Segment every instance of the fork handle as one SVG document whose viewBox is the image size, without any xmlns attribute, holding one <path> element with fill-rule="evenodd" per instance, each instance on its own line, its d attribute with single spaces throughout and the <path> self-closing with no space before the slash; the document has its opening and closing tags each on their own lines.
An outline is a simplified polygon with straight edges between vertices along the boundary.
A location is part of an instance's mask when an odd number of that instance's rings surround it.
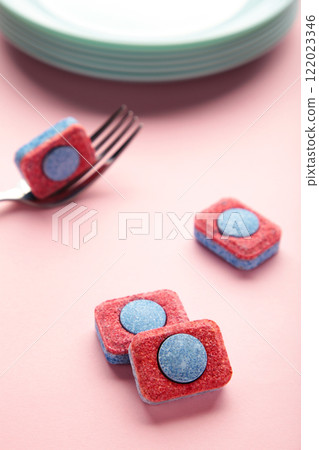
<svg viewBox="0 0 319 450">
<path fill-rule="evenodd" d="M 22 195 L 20 190 L 20 192 L 16 189 L 18 188 L 13 188 L 6 191 L 0 192 L 0 202 L 3 201 L 12 201 L 21 199 Z"/>
<path fill-rule="evenodd" d="M 17 186 L 8 190 L 1 192 L 0 193 L 0 201 L 18 201 L 22 199 L 26 194 L 31 193 L 31 191 L 29 187 L 25 181 L 21 179 Z"/>
</svg>

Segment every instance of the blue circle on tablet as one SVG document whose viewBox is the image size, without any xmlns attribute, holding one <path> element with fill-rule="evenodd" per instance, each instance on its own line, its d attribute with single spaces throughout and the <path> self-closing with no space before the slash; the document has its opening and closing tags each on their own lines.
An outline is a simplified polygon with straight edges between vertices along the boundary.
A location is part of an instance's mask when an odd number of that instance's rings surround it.
<svg viewBox="0 0 319 450">
<path fill-rule="evenodd" d="M 72 147 L 68 146 L 60 146 L 62 147 L 57 147 L 51 150 L 45 157 L 42 164 L 43 171 L 48 178 L 54 181 L 61 181 L 66 179 L 73 174 L 78 167 L 80 162 L 80 156 L 78 152 Z"/>
<path fill-rule="evenodd" d="M 252 235 L 259 230 L 259 220 L 257 216 L 252 212 L 248 210 L 241 208 L 231 208 L 226 210 L 218 217 L 217 222 L 218 228 L 221 234 L 225 236 L 244 237 L 248 237 Z"/>
<path fill-rule="evenodd" d="M 120 314 L 120 321 L 122 326 L 128 331 L 133 334 L 136 334 L 140 332 L 162 327 L 166 324 L 166 315 L 165 311 L 162 306 L 155 302 L 150 300 L 143 299 L 139 299 L 131 302 L 124 306 Z"/>
<path fill-rule="evenodd" d="M 207 354 L 205 348 L 198 338 L 188 334 L 180 333 L 168 337 L 162 344 L 158 352 L 158 363 L 161 370 L 167 378 L 178 383 L 189 383 L 194 381 L 200 377 L 206 369 L 207 363 Z"/>
</svg>

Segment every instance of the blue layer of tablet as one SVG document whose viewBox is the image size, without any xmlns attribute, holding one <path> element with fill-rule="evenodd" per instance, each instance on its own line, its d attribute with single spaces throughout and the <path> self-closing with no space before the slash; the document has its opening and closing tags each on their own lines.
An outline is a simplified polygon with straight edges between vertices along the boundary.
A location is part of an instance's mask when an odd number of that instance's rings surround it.
<svg viewBox="0 0 319 450">
<path fill-rule="evenodd" d="M 195 237 L 200 243 L 219 256 L 237 268 L 243 270 L 250 270 L 255 268 L 278 252 L 279 246 L 279 242 L 270 247 L 257 257 L 249 260 L 246 260 L 238 258 L 234 255 L 211 239 L 207 239 L 206 236 L 195 228 L 194 233 Z"/>
<path fill-rule="evenodd" d="M 52 127 L 33 139 L 28 143 L 23 146 L 19 149 L 17 151 L 15 155 L 15 162 L 19 168 L 20 167 L 20 163 L 24 156 L 38 146 L 58 133 L 62 133 L 66 128 L 73 124 L 77 123 L 77 120 L 72 117 L 68 117 L 58 122 Z"/>
</svg>

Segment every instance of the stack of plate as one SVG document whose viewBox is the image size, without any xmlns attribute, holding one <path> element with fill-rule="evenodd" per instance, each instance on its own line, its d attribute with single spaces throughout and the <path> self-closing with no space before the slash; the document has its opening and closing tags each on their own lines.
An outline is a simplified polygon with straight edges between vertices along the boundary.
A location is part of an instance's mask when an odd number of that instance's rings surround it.
<svg viewBox="0 0 319 450">
<path fill-rule="evenodd" d="M 159 2 L 147 0 L 122 0 L 118 2 L 105 0 L 91 0 L 85 3 L 74 0 L 1 0 L 0 23 L 2 31 L 13 44 L 30 55 L 50 64 L 69 71 L 101 78 L 134 81 L 165 81 L 187 79 L 220 72 L 243 64 L 254 59 L 269 50 L 285 35 L 292 23 L 296 14 L 298 0 L 198 0 L 191 2 L 176 0 L 163 0 Z"/>
</svg>

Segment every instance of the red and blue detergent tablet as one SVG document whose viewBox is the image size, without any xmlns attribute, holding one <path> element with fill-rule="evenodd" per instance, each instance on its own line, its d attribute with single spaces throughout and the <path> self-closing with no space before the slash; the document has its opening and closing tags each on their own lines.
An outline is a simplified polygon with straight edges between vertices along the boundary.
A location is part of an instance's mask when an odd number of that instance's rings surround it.
<svg viewBox="0 0 319 450">
<path fill-rule="evenodd" d="M 129 364 L 128 348 L 133 338 L 137 333 L 161 327 L 165 328 L 170 325 L 176 323 L 185 322 L 189 320 L 180 299 L 175 292 L 168 290 L 159 290 L 154 292 L 138 294 L 106 301 L 99 305 L 95 309 L 95 324 L 97 335 L 106 358 L 111 364 Z"/>
<path fill-rule="evenodd" d="M 215 322 L 208 320 L 199 320 L 195 321 L 176 324 L 162 328 L 140 333 L 134 337 L 129 348 L 129 356 L 139 395 L 144 402 L 151 404 L 157 404 L 219 389 L 228 383 L 232 375 L 232 371 L 220 329 Z"/>
<path fill-rule="evenodd" d="M 237 268 L 244 270 L 250 270 L 255 268 L 278 252 L 281 232 L 279 227 L 255 211 L 232 198 L 223 199 L 196 215 L 195 222 L 195 229 L 194 233 L 197 240 L 210 250 Z"/>
<path fill-rule="evenodd" d="M 71 116 L 60 121 L 52 127 L 19 149 L 15 156 L 15 161 L 35 196 L 41 199 L 49 196 L 63 187 L 72 180 L 91 167 L 95 160 L 95 151 L 89 138 L 84 128 Z"/>
</svg>

